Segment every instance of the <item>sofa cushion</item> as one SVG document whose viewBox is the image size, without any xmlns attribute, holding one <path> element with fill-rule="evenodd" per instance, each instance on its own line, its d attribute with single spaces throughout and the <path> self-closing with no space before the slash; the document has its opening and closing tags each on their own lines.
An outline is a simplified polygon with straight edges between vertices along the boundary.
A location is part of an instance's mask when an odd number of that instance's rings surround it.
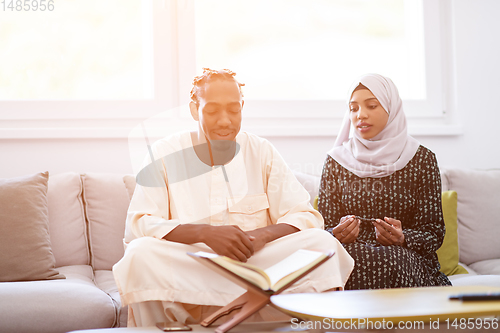
<svg viewBox="0 0 500 333">
<path fill-rule="evenodd" d="M 95 286 L 92 280 L 92 267 L 83 265 L 62 267 L 58 268 L 67 275 L 67 279 L 61 280 L 18 282 L 10 282 L 0 283 L 0 309 L 11 309 L 7 311 L 0 311 L 0 331 L 22 333 L 26 332 L 49 333 L 61 333 L 76 330 L 104 328 L 112 327 L 115 319 L 115 310 L 113 301 L 108 295 Z"/>
<path fill-rule="evenodd" d="M 449 276 L 456 274 L 467 274 L 466 270 L 458 264 L 459 260 L 458 238 L 457 231 L 457 193 L 454 191 L 446 191 L 442 193 L 442 203 L 443 215 L 446 228 L 446 233 L 441 247 L 436 251 L 438 256 L 439 262 L 441 266 L 440 271 Z"/>
<path fill-rule="evenodd" d="M 449 278 L 453 286 L 483 286 L 500 287 L 500 279 L 498 275 L 479 275 L 461 274 L 457 274 L 459 275 L 454 275 Z"/>
<path fill-rule="evenodd" d="M 491 259 L 500 258 L 500 246 L 498 246 L 498 232 L 493 231 L 498 230 L 500 211 L 499 199 L 500 177 L 500 170 L 491 170 L 487 171 L 456 169 L 448 169 L 445 174 L 449 184 L 449 188 L 456 191 L 458 196 L 458 231 L 459 251 L 460 261 L 469 265 L 475 262 Z"/>
<path fill-rule="evenodd" d="M 461 262 L 459 262 L 459 265 L 463 267 L 468 273 L 470 275 L 477 275 L 479 274 L 475 271 L 469 266 Z"/>
<path fill-rule="evenodd" d="M 48 194 L 49 230 L 53 250 L 56 261 L 56 267 L 72 265 L 90 265 L 90 258 L 87 233 L 87 226 L 84 213 L 82 199 L 82 185 L 80 175 L 73 172 L 68 172 L 49 177 Z"/>
<path fill-rule="evenodd" d="M 96 270 L 95 273 L 95 283 L 98 287 L 112 298 L 115 304 L 116 314 L 116 319 L 117 321 L 115 326 L 123 327 L 127 327 L 128 307 L 129 306 L 121 307 L 121 301 L 120 297 L 116 283 L 114 279 L 113 272 L 108 270 Z"/>
<path fill-rule="evenodd" d="M 84 204 L 89 226 L 89 234 L 91 253 L 91 264 L 96 271 L 102 269 L 111 270 L 112 266 L 122 257 L 124 252 L 123 241 L 125 227 L 126 215 L 130 201 L 124 184 L 122 175 L 98 173 L 87 173 L 82 175 Z"/>
<path fill-rule="evenodd" d="M 470 267 L 480 274 L 486 275 L 496 275 L 500 275 L 500 258 L 496 258 L 498 259 L 493 259 L 485 260 L 477 262 L 471 264 Z M 499 280 L 500 280 L 500 276 L 499 276 Z"/>
<path fill-rule="evenodd" d="M 22 281 L 52 279 L 58 279 L 65 278 L 55 268 L 55 259 L 51 249 L 48 224 L 48 207 L 47 202 L 48 172 L 44 172 L 26 176 L 7 179 L 0 179 L 0 281 Z"/>
<path fill-rule="evenodd" d="M 65 275 L 67 279 L 77 280 L 82 283 L 85 283 L 92 286 L 95 285 L 94 281 L 94 273 L 92 267 L 89 265 L 71 265 L 67 266 L 58 267 L 58 270 Z"/>
</svg>

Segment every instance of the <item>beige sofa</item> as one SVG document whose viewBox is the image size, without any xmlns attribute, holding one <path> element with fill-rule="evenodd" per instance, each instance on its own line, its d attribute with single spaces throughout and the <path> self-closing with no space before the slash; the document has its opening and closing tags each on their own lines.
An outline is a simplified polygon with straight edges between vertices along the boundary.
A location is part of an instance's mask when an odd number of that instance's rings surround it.
<svg viewBox="0 0 500 333">
<path fill-rule="evenodd" d="M 50 176 L 48 188 L 48 202 L 49 228 L 52 250 L 56 260 L 56 267 L 67 279 L 57 280 L 0 283 L 0 332 L 48 332 L 53 333 L 84 329 L 126 326 L 127 309 L 120 306 L 120 300 L 111 270 L 113 264 L 123 256 L 123 237 L 126 212 L 135 183 L 133 176 L 125 175 L 86 173 L 82 175 L 73 172 Z M 442 176 L 444 189 L 455 189 L 458 193 L 458 226 L 460 258 L 470 273 L 451 277 L 453 283 L 459 285 L 479 284 L 500 286 L 500 247 L 496 238 L 500 231 L 500 171 L 482 171 L 446 169 Z M 318 194 L 319 178 L 297 172 L 296 175 L 310 193 L 312 200 Z"/>
<path fill-rule="evenodd" d="M 458 198 L 457 214 L 458 218 L 458 232 L 459 258 L 461 265 L 465 267 L 469 273 L 449 276 L 454 285 L 489 285 L 500 286 L 500 245 L 498 237 L 500 233 L 500 170 L 472 170 L 447 168 L 442 170 L 442 182 L 443 190 L 453 190 L 457 192 Z"/>
<path fill-rule="evenodd" d="M 49 177 L 47 198 L 48 202 L 49 230 L 52 251 L 55 257 L 57 270 L 64 275 L 67 279 L 20 282 L 0 282 L 0 332 L 36 332 L 57 333 L 80 329 L 103 328 L 126 326 L 127 310 L 121 308 L 119 296 L 111 271 L 112 265 L 120 259 L 123 254 L 123 245 L 124 223 L 129 202 L 129 196 L 123 181 L 123 175 L 65 173 Z"/>
</svg>

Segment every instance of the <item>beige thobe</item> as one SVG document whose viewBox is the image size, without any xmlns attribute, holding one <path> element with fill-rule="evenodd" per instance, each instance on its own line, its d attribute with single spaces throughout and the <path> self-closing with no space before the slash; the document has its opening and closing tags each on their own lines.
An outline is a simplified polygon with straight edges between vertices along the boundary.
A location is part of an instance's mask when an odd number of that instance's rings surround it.
<svg viewBox="0 0 500 333">
<path fill-rule="evenodd" d="M 162 187 L 137 186 L 129 207 L 124 241 L 126 248 L 124 257 L 112 268 L 123 305 L 152 301 L 162 301 L 164 309 L 174 306 L 175 312 L 169 319 L 189 322 L 190 314 L 171 304 L 187 304 L 224 306 L 242 294 L 245 290 L 189 257 L 186 252 L 213 251 L 203 243 L 188 245 L 168 241 L 161 239 L 179 224 L 192 223 L 218 225 L 236 225 L 246 231 L 278 223 L 285 223 L 295 226 L 302 231 L 281 238 L 269 243 L 249 259 L 249 263 L 265 268 L 274 264 L 300 248 L 313 249 L 333 249 L 337 252 L 334 257 L 290 288 L 287 292 L 317 292 L 344 286 L 354 264 L 353 260 L 336 239 L 323 230 L 323 218 L 310 204 L 310 196 L 298 181 L 274 147 L 266 140 L 242 131 L 235 137 L 240 149 L 235 157 L 225 165 L 226 179 L 221 166 L 212 167 L 204 165 L 194 154 L 190 133 L 185 132 L 158 141 L 151 147 L 155 159 L 162 159 L 162 165 L 159 170 Z M 134 318 L 129 318 L 129 323 L 135 323 Z"/>
</svg>

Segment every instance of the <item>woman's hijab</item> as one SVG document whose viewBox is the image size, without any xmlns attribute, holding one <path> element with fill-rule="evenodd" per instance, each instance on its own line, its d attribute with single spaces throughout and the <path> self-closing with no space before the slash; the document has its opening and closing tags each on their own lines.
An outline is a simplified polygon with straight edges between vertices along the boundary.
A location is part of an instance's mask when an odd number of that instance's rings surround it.
<svg viewBox="0 0 500 333">
<path fill-rule="evenodd" d="M 421 144 L 415 139 L 408 135 L 406 117 L 403 111 L 402 101 L 395 85 L 390 79 L 378 74 L 367 74 L 357 79 L 350 88 L 348 102 L 348 110 L 333 148 L 327 153 L 345 168 L 361 178 L 368 177 L 380 178 L 388 176 L 405 167 L 415 154 Z M 378 100 L 390 116 L 384 129 L 374 137 L 368 140 L 362 138 L 357 131 L 352 131 L 354 135 L 350 136 L 351 124 L 349 106 L 349 102 L 354 91 L 359 84 L 366 86 Z"/>
</svg>

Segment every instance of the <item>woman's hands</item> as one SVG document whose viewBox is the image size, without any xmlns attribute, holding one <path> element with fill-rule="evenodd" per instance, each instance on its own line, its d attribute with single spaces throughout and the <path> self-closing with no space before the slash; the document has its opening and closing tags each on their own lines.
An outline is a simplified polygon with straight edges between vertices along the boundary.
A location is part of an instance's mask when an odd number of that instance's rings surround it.
<svg viewBox="0 0 500 333">
<path fill-rule="evenodd" d="M 356 219 L 354 215 L 348 215 L 341 218 L 339 224 L 332 229 L 332 233 L 340 242 L 345 243 L 351 243 L 355 241 L 358 236 L 359 232 L 359 226 L 361 222 L 357 219 Z"/>
<path fill-rule="evenodd" d="M 384 220 L 377 219 L 372 222 L 375 228 L 376 236 L 376 240 L 383 246 L 395 245 L 403 246 L 405 241 L 401 223 L 401 221 L 393 218 L 385 217 Z M 359 234 L 359 228 L 361 221 L 353 215 L 348 215 L 341 218 L 339 224 L 332 229 L 332 233 L 341 243 L 350 243 L 355 242 Z"/>
<path fill-rule="evenodd" d="M 401 223 L 402 222 L 393 218 L 385 217 L 384 220 L 378 219 L 372 222 L 375 228 L 376 236 L 376 240 L 381 244 L 385 246 L 392 245 L 396 245 L 403 246 L 405 241 Z"/>
</svg>

